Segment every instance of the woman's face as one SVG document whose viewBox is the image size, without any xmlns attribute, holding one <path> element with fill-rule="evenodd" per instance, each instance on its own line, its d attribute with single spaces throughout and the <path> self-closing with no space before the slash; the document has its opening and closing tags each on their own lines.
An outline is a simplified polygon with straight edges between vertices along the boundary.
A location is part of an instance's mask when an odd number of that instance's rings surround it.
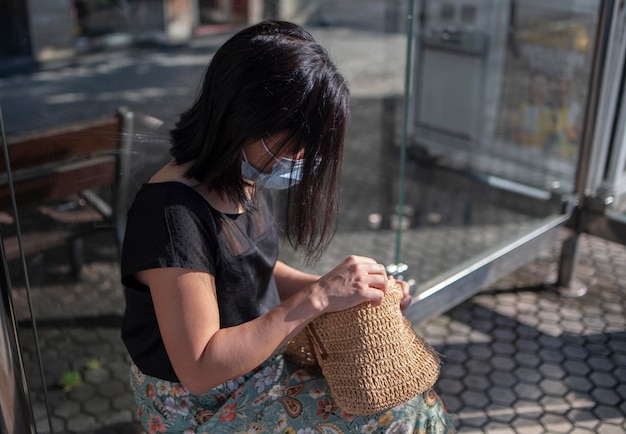
<svg viewBox="0 0 626 434">
<path fill-rule="evenodd" d="M 252 166 L 265 173 L 270 173 L 274 164 L 281 158 L 296 159 L 302 159 L 304 156 L 304 148 L 295 155 L 288 152 L 289 146 L 284 146 L 281 150 L 281 145 L 284 141 L 286 133 L 281 133 L 267 138 L 255 140 L 245 146 L 243 150 L 248 161 Z"/>
</svg>

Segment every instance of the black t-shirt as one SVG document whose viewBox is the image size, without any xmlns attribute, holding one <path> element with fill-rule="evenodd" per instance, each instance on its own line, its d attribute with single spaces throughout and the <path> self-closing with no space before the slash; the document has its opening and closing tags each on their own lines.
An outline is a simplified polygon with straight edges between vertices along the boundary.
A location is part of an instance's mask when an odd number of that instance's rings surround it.
<svg viewBox="0 0 626 434">
<path fill-rule="evenodd" d="M 121 278 L 126 294 L 126 308 L 122 329 L 122 338 L 135 364 L 146 374 L 171 381 L 178 381 L 162 341 L 149 288 L 135 279 L 135 273 L 152 268 L 179 267 L 203 271 L 214 276 L 218 301 L 221 327 L 230 327 L 249 321 L 267 312 L 279 303 L 273 272 L 278 253 L 278 240 L 276 226 L 272 216 L 271 199 L 268 192 L 258 195 L 253 211 L 235 215 L 224 214 L 212 208 L 200 194 L 192 188 L 179 182 L 143 184 L 129 211 L 121 261 Z"/>
</svg>

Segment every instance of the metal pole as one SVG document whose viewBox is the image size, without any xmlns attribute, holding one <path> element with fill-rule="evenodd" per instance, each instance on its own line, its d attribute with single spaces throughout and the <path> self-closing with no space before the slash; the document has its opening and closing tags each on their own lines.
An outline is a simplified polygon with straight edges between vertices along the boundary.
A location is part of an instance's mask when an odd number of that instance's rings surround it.
<svg viewBox="0 0 626 434">
<path fill-rule="evenodd" d="M 411 97 L 411 85 L 413 77 L 413 52 L 415 0 L 411 0 L 409 4 L 407 38 L 406 65 L 405 70 L 405 90 L 404 109 L 403 132 L 401 148 L 400 171 L 399 176 L 400 176 L 397 211 L 398 221 L 396 236 L 396 242 L 395 263 L 399 264 L 401 260 L 402 228 L 403 213 L 405 196 L 405 186 L 406 166 L 408 139 L 408 128 Z"/>
<path fill-rule="evenodd" d="M 0 432 L 6 432 L 20 434 L 35 433 L 34 420 L 26 380 L 17 331 L 17 325 L 11 295 L 11 285 L 4 247 L 4 242 L 0 232 L 0 369 L 0 393 Z M 35 345 L 37 354 L 50 433 L 53 433 L 49 410 L 38 338 L 34 317 L 32 315 L 32 308 L 27 273 L 23 254 L 22 256 L 22 265 L 25 273 L 28 301 L 34 334 Z M 16 210 L 15 196 L 13 191 L 8 149 L 1 107 L 0 108 L 0 138 L 13 207 Z M 19 219 L 16 211 L 15 217 L 15 222 L 17 229 L 18 241 L 20 240 Z M 3 384 L 11 380 L 8 377 L 13 377 L 14 384 Z M 6 377 L 5 373 L 11 374 Z"/>
<path fill-rule="evenodd" d="M 575 194 L 579 196 L 574 211 L 572 230 L 563 244 L 560 260 L 557 281 L 554 285 L 560 294 L 567 296 L 582 296 L 587 292 L 587 288 L 575 278 L 579 254 L 579 238 L 582 231 L 579 215 L 581 207 L 585 206 L 585 199 L 590 173 L 590 165 L 592 153 L 594 149 L 593 144 L 600 96 L 603 83 L 603 75 L 607 57 L 607 49 L 610 43 L 610 39 L 613 7 L 615 2 L 611 0 L 605 0 L 600 3 L 598 26 L 589 86 L 590 90 L 586 106 L 586 116 L 583 130 L 575 181 Z"/>
</svg>

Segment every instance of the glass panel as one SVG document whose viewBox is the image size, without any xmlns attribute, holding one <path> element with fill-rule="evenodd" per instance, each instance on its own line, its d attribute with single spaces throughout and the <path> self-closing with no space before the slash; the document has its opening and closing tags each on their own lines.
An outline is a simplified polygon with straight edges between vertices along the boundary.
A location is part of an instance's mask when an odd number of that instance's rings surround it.
<svg viewBox="0 0 626 434">
<path fill-rule="evenodd" d="M 396 228 L 399 222 L 396 209 L 398 202 L 398 182 L 402 168 L 400 164 L 404 133 L 406 77 L 407 59 L 407 16 L 411 4 L 407 1 L 382 2 L 331 1 L 319 3 L 317 10 L 306 23 L 307 28 L 326 45 L 342 73 L 346 76 L 352 96 L 351 116 L 346 138 L 342 171 L 343 202 L 336 236 L 327 254 L 316 264 L 301 263 L 285 244 L 281 252 L 283 260 L 322 274 L 350 254 L 370 256 L 383 263 L 395 262 Z"/>
<path fill-rule="evenodd" d="M 4 267 L 0 272 L 0 432 L 7 433 L 24 433 L 33 431 L 31 419 L 31 406 L 30 397 L 26 389 L 20 344 L 17 334 L 17 327 L 9 277 Z M 4 154 L 6 148 L 4 124 L 0 108 L 0 153 Z M 4 243 L 0 248 L 0 252 L 4 255 Z M 6 168 L 1 168 L 0 172 L 6 173 Z M 3 240 L 2 232 L 0 232 L 0 241 Z"/>
<path fill-rule="evenodd" d="M 620 101 L 616 111 L 616 125 L 613 134 L 613 139 L 608 158 L 603 188 L 607 191 L 601 193 L 607 193 L 614 198 L 611 207 L 620 212 L 626 213 L 626 83 L 622 79 L 619 93 L 621 96 L 618 101 Z M 623 56 L 626 57 L 626 43 L 622 44 Z M 622 77 L 626 77 L 626 69 L 622 73 Z"/>
<path fill-rule="evenodd" d="M 597 22 L 598 2 L 558 2 L 469 0 L 452 2 L 430 1 L 416 2 L 415 48 L 406 59 L 406 29 L 402 20 L 386 27 L 355 25 L 366 14 L 353 13 L 350 20 L 325 21 L 324 29 L 310 28 L 322 35 L 349 80 L 354 96 L 352 119 L 346 144 L 343 171 L 344 202 L 337 236 L 327 255 L 311 270 L 326 270 L 347 253 L 370 255 L 387 264 L 400 262 L 409 266 L 405 275 L 419 284 L 528 232 L 549 217 L 561 213 L 560 197 L 573 189 Z M 378 18 L 372 11 L 366 16 L 374 22 L 390 22 L 388 17 L 406 14 L 411 4 L 407 2 L 379 8 Z M 404 80 L 408 60 L 412 87 L 405 113 Z M 347 35 L 357 35 L 355 47 L 344 49 L 353 42 Z M 401 177 L 403 152 L 406 156 L 405 176 Z M 284 249 L 285 258 L 292 261 Z"/>
<path fill-rule="evenodd" d="M 138 0 L 119 1 L 115 0 L 74 0 L 73 5 L 73 12 L 76 18 L 76 33 L 79 38 L 94 38 L 106 35 L 135 34 L 143 34 L 154 33 L 164 27 L 163 3 L 154 1 L 149 2 Z"/>
<path fill-rule="evenodd" d="M 528 0 L 388 1 L 199 1 L 196 37 L 187 45 L 136 49 L 147 40 L 123 37 L 126 20 L 139 20 L 168 42 L 186 40 L 189 1 L 93 1 L 71 2 L 77 15 L 81 2 L 93 8 L 81 17 L 77 47 L 79 55 L 74 64 L 2 78 L 0 87 L 10 141 L 17 142 L 21 136 L 72 124 L 85 125 L 99 119 L 114 120 L 118 105 L 155 117 L 137 120 L 132 130 L 87 133 L 92 140 L 105 139 L 110 146 L 98 153 L 103 157 L 120 155 L 120 139 L 133 138 L 128 193 L 131 197 L 142 182 L 167 159 L 167 130 L 195 96 L 205 66 L 219 45 L 243 24 L 274 16 L 301 22 L 326 45 L 350 84 L 353 100 L 343 164 L 343 205 L 336 238 L 319 264 L 306 264 L 285 245 L 282 249 L 281 259 L 319 273 L 328 271 L 349 254 L 367 255 L 387 264 L 403 262 L 409 266 L 407 276 L 419 284 L 525 232 L 544 219 L 560 211 L 560 196 L 572 188 L 597 18 L 598 0 L 541 2 Z M 92 222 L 80 220 L 114 205 L 110 187 L 98 186 L 92 194 L 74 195 L 33 204 L 18 201 L 18 212 L 5 205 L 1 218 L 4 241 L 16 234 L 15 215 L 19 215 L 25 237 L 45 241 L 36 231 L 60 236 L 87 223 L 90 230 L 79 243 L 58 243 L 41 251 L 24 255 L 27 273 L 23 273 L 19 247 L 9 263 L 29 388 L 32 393 L 38 432 L 81 432 L 106 428 L 132 428 L 137 419 L 127 380 L 129 359 L 118 335 L 124 301 L 119 277 L 116 238 L 111 221 Z M 71 247 L 83 257 L 80 279 L 72 275 Z M 415 18 L 409 39 L 406 17 L 411 9 Z M 105 14 L 127 13 L 124 19 L 103 19 Z M 51 152 L 53 165 L 61 162 L 63 155 Z M 93 52 L 123 46 L 131 51 Z M 89 171 L 79 179 L 86 183 L 96 175 Z M 70 213 L 77 220 L 59 221 Z M 38 374 L 41 361 L 46 382 Z M 141 5 L 157 9 L 141 12 Z"/>
<path fill-rule="evenodd" d="M 416 82 L 417 100 L 415 138 L 430 153 L 444 155 L 447 165 L 500 177 L 537 189 L 565 193 L 572 191 L 589 78 L 597 20 L 598 1 L 569 3 L 561 2 L 541 3 L 521 0 L 514 2 L 488 0 L 476 1 L 455 2 L 458 13 L 448 20 L 442 10 L 445 2 L 425 2 L 424 19 L 419 36 Z M 463 7 L 471 7 L 474 12 L 471 21 L 461 12 Z"/>
</svg>

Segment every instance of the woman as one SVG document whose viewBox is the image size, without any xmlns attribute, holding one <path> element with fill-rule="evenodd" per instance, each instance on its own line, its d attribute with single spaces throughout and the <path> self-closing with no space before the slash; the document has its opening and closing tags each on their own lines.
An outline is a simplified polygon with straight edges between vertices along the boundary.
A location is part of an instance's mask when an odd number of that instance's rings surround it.
<svg viewBox="0 0 626 434">
<path fill-rule="evenodd" d="M 442 432 L 451 424 L 435 392 L 419 396 L 407 404 L 371 417 L 356 417 L 341 411 L 334 403 L 323 378 L 284 362 L 280 349 L 312 320 L 322 313 L 341 310 L 369 300 L 375 305 L 381 304 L 388 282 L 384 266 L 370 258 L 351 256 L 323 277 L 300 272 L 277 260 L 278 242 L 268 189 L 289 189 L 287 233 L 293 245 L 314 258 L 331 240 L 338 203 L 338 183 L 343 140 L 349 109 L 349 94 L 345 83 L 323 48 L 303 29 L 287 22 L 264 22 L 238 32 L 217 51 L 207 70 L 200 95 L 171 132 L 173 160 L 154 175 L 139 191 L 129 212 L 121 264 L 127 304 L 122 336 L 132 358 L 131 379 L 141 420 L 147 432 L 311 432 L 315 429 L 327 432 L 346 432 L 412 428 Z M 406 287 L 404 305 L 410 300 Z"/>
</svg>

